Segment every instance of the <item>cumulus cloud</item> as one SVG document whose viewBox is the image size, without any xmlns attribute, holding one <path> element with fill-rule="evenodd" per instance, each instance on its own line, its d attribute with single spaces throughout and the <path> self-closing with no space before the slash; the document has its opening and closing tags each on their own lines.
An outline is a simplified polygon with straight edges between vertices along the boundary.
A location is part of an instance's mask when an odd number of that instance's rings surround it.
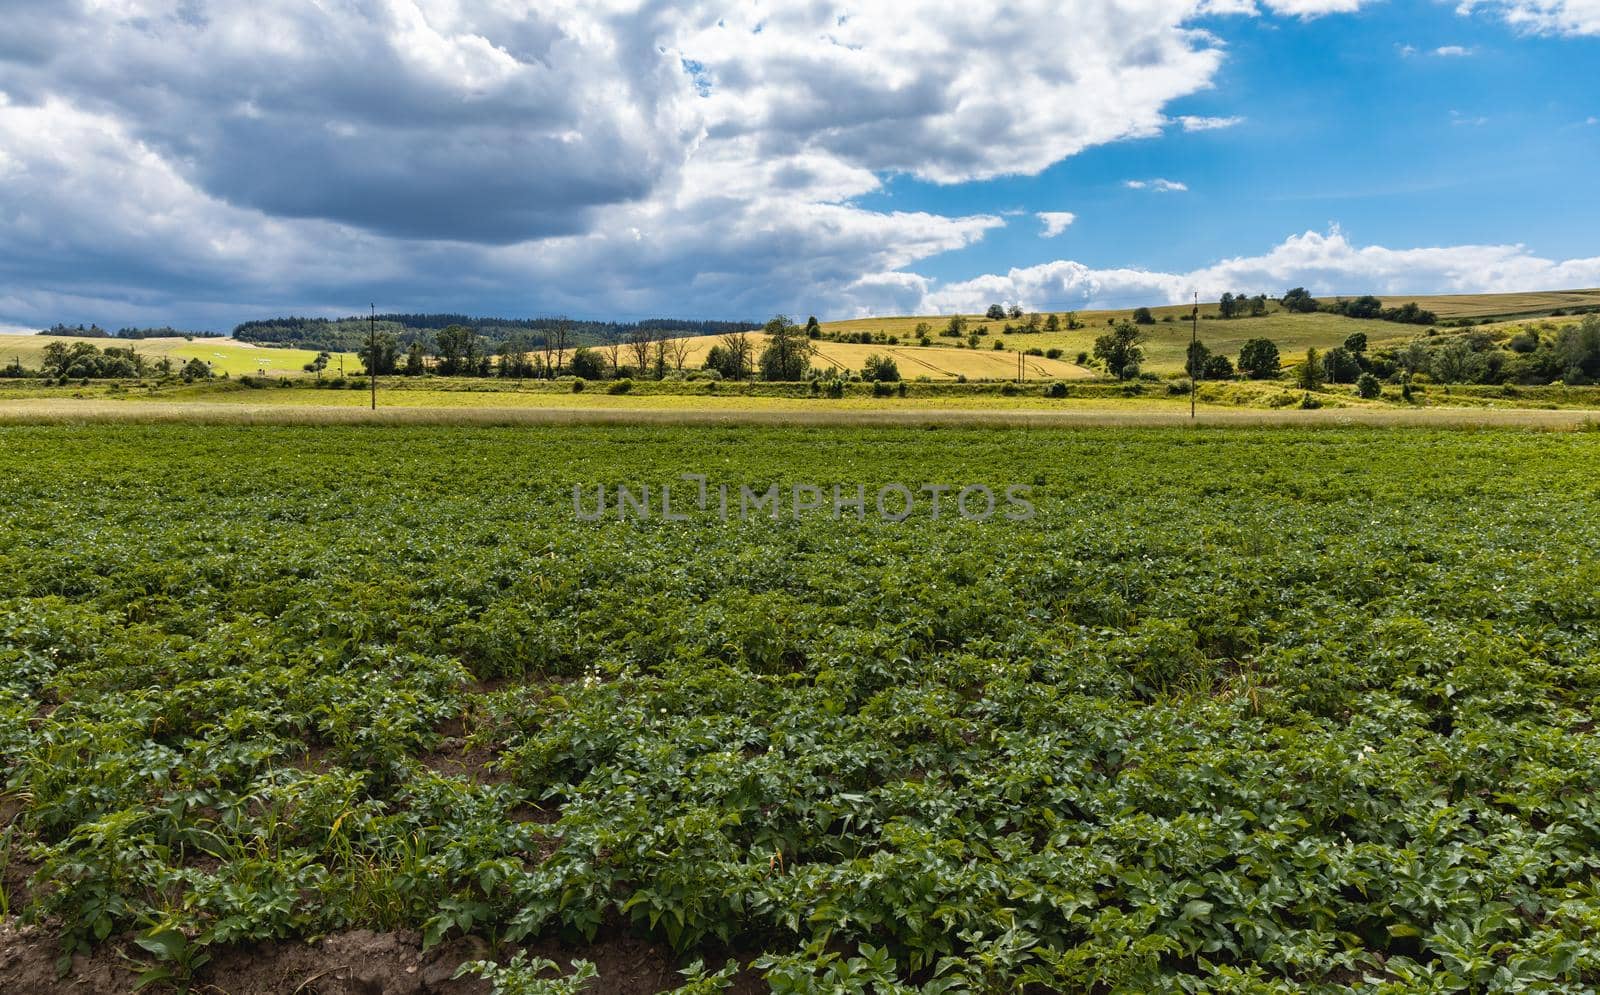
<svg viewBox="0 0 1600 995">
<path fill-rule="evenodd" d="M 1076 215 L 1071 212 L 1037 212 L 1036 216 L 1043 224 L 1043 237 L 1052 238 L 1061 234 L 1076 221 Z"/>
<path fill-rule="evenodd" d="M 1470 246 L 1400 249 L 1355 245 L 1337 228 L 1325 233 L 1309 232 L 1289 238 L 1263 255 L 1230 259 L 1184 274 L 1128 268 L 1098 269 L 1073 261 L 1055 261 L 932 288 L 919 303 L 928 314 L 980 311 L 991 300 L 1017 300 L 1030 309 L 1088 309 L 1185 302 L 1197 291 L 1203 299 L 1215 299 L 1225 292 L 1280 294 L 1289 287 L 1304 286 L 1317 295 L 1473 293 L 1600 286 L 1600 257 L 1560 261 L 1539 258 L 1522 245 Z"/>
<path fill-rule="evenodd" d="M 309 5 L 299 0 L 7 0 L 0 64 L 0 324 L 149 321 L 222 327 L 267 312 L 347 313 L 370 300 L 399 308 L 524 313 L 757 315 L 777 309 L 904 309 L 941 290 L 912 269 L 928 257 L 972 245 L 1004 222 L 991 214 L 958 216 L 860 206 L 893 174 L 948 184 L 1038 172 L 1089 147 L 1163 131 L 1171 102 L 1212 86 L 1225 52 L 1198 18 L 1227 14 L 1311 17 L 1360 8 L 1358 0 L 1032 0 L 963 6 L 928 0 L 841 9 L 804 0 L 743 4 L 714 0 L 638 4 L 635 0 L 337 0 Z M 1236 118 L 1177 117 L 1188 132 L 1230 126 Z M 1042 212 L 1046 233 L 1064 229 L 1066 212 Z M 1183 183 L 1147 179 L 1138 189 L 1182 191 Z"/>
<path fill-rule="evenodd" d="M 4 94 L 0 197 L 0 269 L 9 288 L 0 321 L 56 321 L 62 307 L 121 301 L 122 317 L 179 317 L 327 306 L 391 293 L 408 308 L 439 305 L 529 311 L 735 313 L 870 294 L 901 279 L 875 277 L 982 238 L 1000 219 L 863 209 L 853 203 L 895 172 L 942 184 L 1037 172 L 1090 146 L 1162 131 L 1169 102 L 1209 86 L 1224 56 L 1218 40 L 1192 22 L 1230 6 L 1217 0 L 1038 0 L 963 7 L 927 0 L 842 11 L 801 0 L 744 6 L 713 0 L 641 5 L 630 0 L 559 0 L 533 5 L 490 0 L 381 0 L 311 4 L 288 0 L 233 4 L 202 0 L 10 0 L 0 50 L 0 94 Z"/>
<path fill-rule="evenodd" d="M 1433 54 L 1438 57 L 1453 58 L 1467 57 L 1475 54 L 1475 49 L 1457 45 L 1451 45 L 1447 46 L 1442 46 L 1434 49 Z"/>
<path fill-rule="evenodd" d="M 1158 178 L 1150 180 L 1131 180 L 1125 181 L 1124 186 L 1129 189 L 1138 190 L 1148 190 L 1159 193 L 1174 192 L 1185 192 L 1189 189 L 1186 183 Z"/>
<path fill-rule="evenodd" d="M 1516 29 L 1532 33 L 1589 36 L 1600 35 L 1600 0 L 1462 0 L 1457 9 L 1460 14 L 1468 15 L 1481 8 L 1495 13 Z"/>
</svg>

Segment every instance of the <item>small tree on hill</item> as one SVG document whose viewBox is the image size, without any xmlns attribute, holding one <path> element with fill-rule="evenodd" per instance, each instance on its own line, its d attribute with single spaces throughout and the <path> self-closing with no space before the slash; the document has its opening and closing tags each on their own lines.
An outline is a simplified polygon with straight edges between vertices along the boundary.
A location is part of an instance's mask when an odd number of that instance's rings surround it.
<svg viewBox="0 0 1600 995">
<path fill-rule="evenodd" d="M 1319 390 L 1324 384 L 1324 365 L 1322 355 L 1314 347 L 1308 349 L 1305 358 L 1296 372 L 1296 382 L 1299 387 L 1308 391 Z"/>
<path fill-rule="evenodd" d="M 1133 314 L 1133 320 L 1136 325 L 1151 325 L 1155 323 L 1155 319 L 1149 307 L 1140 307 L 1135 310 Z"/>
<path fill-rule="evenodd" d="M 1252 379 L 1268 379 L 1277 377 L 1281 367 L 1279 350 L 1275 343 L 1265 338 L 1256 338 L 1246 342 L 1241 349 L 1238 364 L 1238 369 Z"/>
<path fill-rule="evenodd" d="M 1094 347 L 1094 357 L 1105 364 L 1107 371 L 1121 379 L 1126 379 L 1131 375 L 1137 375 L 1137 369 L 1143 358 L 1142 342 L 1143 334 L 1132 322 L 1124 321 L 1115 324 L 1111 331 L 1097 338 Z"/>
</svg>

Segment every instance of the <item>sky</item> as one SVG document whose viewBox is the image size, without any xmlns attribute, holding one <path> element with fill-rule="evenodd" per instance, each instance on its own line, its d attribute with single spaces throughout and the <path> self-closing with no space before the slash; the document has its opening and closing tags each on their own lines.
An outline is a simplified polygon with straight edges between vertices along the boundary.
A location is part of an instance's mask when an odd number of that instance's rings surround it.
<svg viewBox="0 0 1600 995">
<path fill-rule="evenodd" d="M 240 321 L 273 316 L 440 311 L 503 316 L 762 318 L 776 313 L 827 318 L 981 310 L 994 302 L 1054 310 L 1150 305 L 1306 286 L 1318 295 L 1468 293 L 1600 286 L 1600 0 L 1016 0 L 1012 2 L 741 0 L 626 3 L 614 0 L 0 0 L 0 330 L 38 329 L 58 322 L 227 330 Z"/>
</svg>

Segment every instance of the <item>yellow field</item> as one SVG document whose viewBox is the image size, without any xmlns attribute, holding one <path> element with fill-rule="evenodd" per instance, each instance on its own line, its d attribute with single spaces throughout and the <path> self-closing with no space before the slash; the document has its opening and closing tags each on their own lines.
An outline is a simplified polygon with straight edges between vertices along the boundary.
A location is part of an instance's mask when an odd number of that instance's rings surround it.
<svg viewBox="0 0 1600 995">
<path fill-rule="evenodd" d="M 1537 316 L 1555 310 L 1600 306 L 1600 289 L 1583 290 L 1471 295 L 1448 295 L 1382 298 L 1386 306 L 1396 306 L 1411 301 L 1445 319 L 1465 317 L 1500 317 Z"/>
<path fill-rule="evenodd" d="M 903 379 L 913 380 L 924 376 L 934 380 L 953 380 L 963 375 L 970 380 L 997 380 L 1016 379 L 1018 372 L 1018 355 L 1015 351 L 998 352 L 989 347 L 973 350 L 942 346 L 934 347 L 875 345 L 816 341 L 812 343 L 812 367 L 826 370 L 831 367 L 843 372 L 859 372 L 870 354 L 886 355 L 893 358 Z M 1093 378 L 1099 374 L 1066 361 L 1029 356 L 1025 360 L 1025 377 L 1030 380 L 1060 380 Z M 718 336 L 701 336 L 690 339 L 691 351 L 687 367 L 701 368 L 709 350 L 720 341 Z M 766 337 L 759 333 L 750 333 L 757 352 L 765 347 Z M 925 319 L 887 319 L 892 321 L 916 321 Z"/>
<path fill-rule="evenodd" d="M 314 350 L 271 348 L 224 338 L 198 338 L 191 340 L 180 337 L 143 339 L 83 338 L 36 335 L 0 335 L 0 366 L 19 358 L 23 366 L 39 368 L 45 346 L 52 342 L 74 343 L 86 342 L 101 349 L 108 347 L 131 348 L 149 360 L 171 357 L 176 365 L 180 365 L 195 357 L 209 362 L 217 375 L 227 372 L 231 376 L 264 373 L 271 376 L 302 376 L 304 365 L 313 361 L 317 354 Z M 354 354 L 344 354 L 345 371 L 351 374 L 359 373 L 363 365 Z M 329 365 L 329 375 L 337 375 L 340 368 L 340 354 L 334 354 Z"/>
</svg>

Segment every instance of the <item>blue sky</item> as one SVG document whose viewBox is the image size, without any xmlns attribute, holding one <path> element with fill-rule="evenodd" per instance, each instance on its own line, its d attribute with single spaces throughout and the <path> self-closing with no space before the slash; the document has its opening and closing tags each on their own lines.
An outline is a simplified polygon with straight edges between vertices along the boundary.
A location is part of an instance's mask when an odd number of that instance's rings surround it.
<svg viewBox="0 0 1600 995">
<path fill-rule="evenodd" d="M 345 315 L 365 308 L 513 315 L 759 317 L 780 311 L 829 317 L 980 309 L 994 300 L 1040 309 L 1159 304 L 1227 290 L 1276 293 L 1301 283 L 1320 293 L 1482 292 L 1600 285 L 1600 7 L 1595 0 L 1395 0 L 1016 0 L 1003 4 L 811 2 L 807 0 L 556 0 L 532 6 L 465 0 L 222 3 L 215 0 L 10 0 L 0 50 L 0 330 L 83 322 L 215 328 L 278 313 Z"/>
<path fill-rule="evenodd" d="M 898 175 L 862 203 L 879 208 L 953 213 L 1071 211 L 1077 219 L 1061 236 L 1041 238 L 1041 225 L 1015 222 L 972 246 L 928 260 L 919 271 L 949 281 L 1068 256 L 1099 266 L 1185 271 L 1227 256 L 1262 253 L 1288 234 L 1338 225 L 1357 242 L 1389 245 L 1520 244 L 1551 258 L 1594 256 L 1600 242 L 1600 124 L 1600 38 L 1525 35 L 1488 16 L 1462 17 L 1451 6 L 1426 2 L 1380 4 L 1352 14 L 1315 18 L 1210 18 L 1199 21 L 1225 41 L 1228 57 L 1212 88 L 1171 103 L 1169 115 L 1244 119 L 1230 128 L 1190 133 L 1179 129 L 1093 148 L 1034 175 L 944 187 Z M 1187 193 L 1159 193 L 1125 188 L 1127 179 L 1167 178 L 1188 185 Z"/>
</svg>

